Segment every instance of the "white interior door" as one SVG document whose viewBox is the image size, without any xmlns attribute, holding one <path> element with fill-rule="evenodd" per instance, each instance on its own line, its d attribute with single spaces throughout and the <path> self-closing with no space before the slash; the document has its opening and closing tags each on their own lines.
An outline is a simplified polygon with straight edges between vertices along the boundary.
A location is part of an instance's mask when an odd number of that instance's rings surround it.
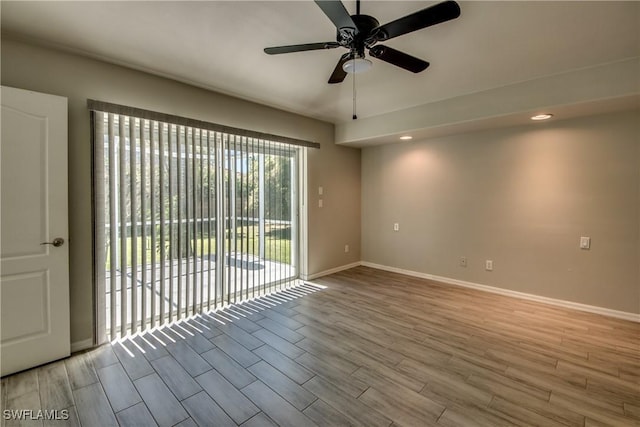
<svg viewBox="0 0 640 427">
<path fill-rule="evenodd" d="M 7 87 L 1 87 L 1 129 L 0 152 L 1 163 L 0 254 L 0 351 L 2 376 L 70 355 L 68 259 L 67 150 L 67 98 Z"/>
</svg>

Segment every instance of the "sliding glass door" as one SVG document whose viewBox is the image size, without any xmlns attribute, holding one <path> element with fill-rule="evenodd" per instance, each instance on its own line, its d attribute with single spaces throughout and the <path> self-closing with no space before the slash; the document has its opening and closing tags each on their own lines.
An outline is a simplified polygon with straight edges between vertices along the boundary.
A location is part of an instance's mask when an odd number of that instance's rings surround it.
<svg viewBox="0 0 640 427">
<path fill-rule="evenodd" d="M 93 112 L 94 136 L 95 261 L 99 334 L 104 339 L 113 339 L 263 294 L 284 286 L 298 276 L 298 170 L 302 148 L 281 143 L 192 127 L 109 113 Z"/>
</svg>

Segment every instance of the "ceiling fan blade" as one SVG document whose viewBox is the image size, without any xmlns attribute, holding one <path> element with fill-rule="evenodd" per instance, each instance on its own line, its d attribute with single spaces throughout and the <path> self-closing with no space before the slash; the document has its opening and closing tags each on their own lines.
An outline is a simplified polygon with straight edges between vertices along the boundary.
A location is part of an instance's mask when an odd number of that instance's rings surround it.
<svg viewBox="0 0 640 427">
<path fill-rule="evenodd" d="M 376 45 L 369 50 L 370 57 L 371 56 L 414 73 L 418 73 L 425 70 L 430 64 L 427 62 L 387 46 L 380 45 Z"/>
<path fill-rule="evenodd" d="M 268 47 L 264 49 L 264 52 L 271 55 L 289 53 L 305 51 L 317 50 L 330 49 L 336 48 L 341 46 L 336 42 L 322 42 L 318 43 L 314 43 L 293 45 L 273 47 Z"/>
<path fill-rule="evenodd" d="M 352 28 L 357 34 L 357 28 L 351 17 L 340 0 L 315 0 L 315 2 L 336 27 L 337 29 L 346 28 Z"/>
<path fill-rule="evenodd" d="M 460 16 L 460 7 L 455 1 L 449 0 L 435 5 L 375 28 L 371 31 L 371 35 L 368 40 L 371 41 L 383 41 L 450 20 L 454 19 Z"/>
<path fill-rule="evenodd" d="M 346 53 L 341 57 L 336 66 L 328 82 L 329 84 L 342 83 L 346 77 L 347 73 L 343 70 L 343 64 L 350 58 L 350 53 Z"/>
</svg>

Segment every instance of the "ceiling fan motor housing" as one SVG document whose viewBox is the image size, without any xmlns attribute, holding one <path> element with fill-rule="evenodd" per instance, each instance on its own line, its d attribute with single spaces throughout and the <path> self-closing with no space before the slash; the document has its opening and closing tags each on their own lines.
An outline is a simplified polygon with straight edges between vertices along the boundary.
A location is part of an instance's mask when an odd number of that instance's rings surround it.
<svg viewBox="0 0 640 427">
<path fill-rule="evenodd" d="M 379 26 L 378 20 L 371 16 L 367 15 L 350 15 L 357 28 L 357 32 L 348 27 L 339 28 L 337 31 L 337 42 L 343 46 L 352 50 L 354 50 L 358 57 L 364 57 L 364 48 L 372 46 L 376 41 L 370 42 L 370 31 Z"/>
</svg>

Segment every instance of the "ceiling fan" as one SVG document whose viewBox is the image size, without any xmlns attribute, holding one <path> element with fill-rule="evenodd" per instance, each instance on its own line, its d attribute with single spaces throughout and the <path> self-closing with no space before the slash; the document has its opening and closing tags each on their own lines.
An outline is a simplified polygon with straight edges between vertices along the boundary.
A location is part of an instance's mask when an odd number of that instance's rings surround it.
<svg viewBox="0 0 640 427">
<path fill-rule="evenodd" d="M 341 0 L 315 0 L 315 2 L 336 27 L 337 31 L 336 41 L 282 46 L 265 48 L 264 52 L 271 55 L 314 50 L 332 49 L 340 47 L 346 48 L 350 51 L 342 55 L 327 83 L 333 84 L 342 82 L 348 73 L 357 73 L 365 71 L 371 67 L 372 63 L 364 57 L 367 48 L 370 56 L 415 73 L 423 71 L 429 66 L 428 62 L 392 48 L 377 43 L 434 25 L 454 19 L 460 16 L 460 7 L 456 2 L 451 0 L 445 1 L 398 19 L 383 25 L 379 24 L 378 20 L 371 16 L 360 14 L 360 0 L 356 2 L 356 15 L 349 15 Z"/>
</svg>

